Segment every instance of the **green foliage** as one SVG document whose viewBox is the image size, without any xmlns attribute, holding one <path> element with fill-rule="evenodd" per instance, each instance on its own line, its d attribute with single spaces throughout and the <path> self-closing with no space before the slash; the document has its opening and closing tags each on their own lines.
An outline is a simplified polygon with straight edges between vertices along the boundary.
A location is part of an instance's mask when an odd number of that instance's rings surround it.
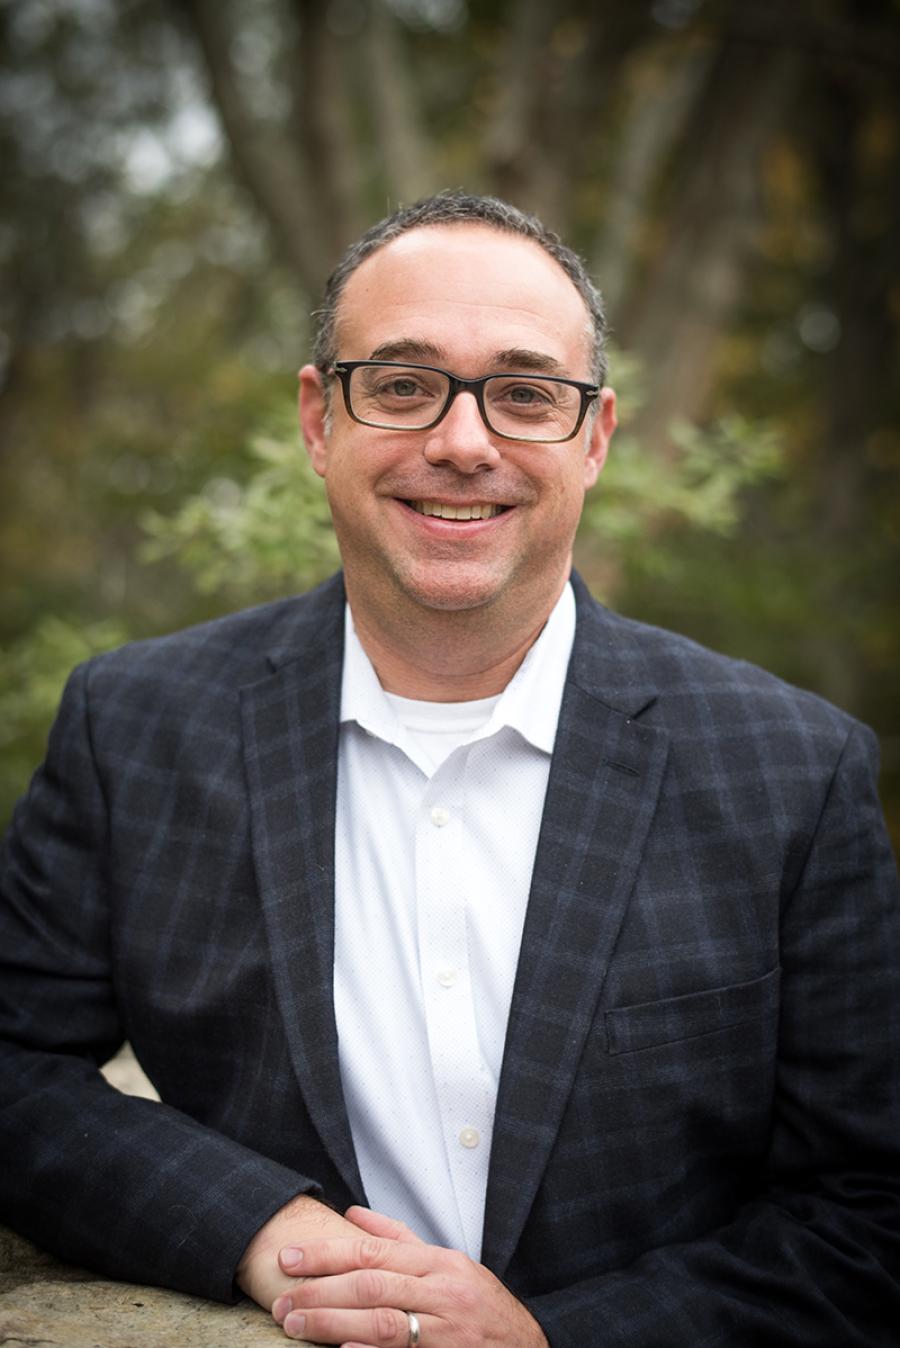
<svg viewBox="0 0 900 1348">
<path fill-rule="evenodd" d="M 705 427 L 681 422 L 670 428 L 668 446 L 650 448 L 627 430 L 645 405 L 647 386 L 643 368 L 633 356 L 613 351 L 612 364 L 622 430 L 614 437 L 607 464 L 599 483 L 587 500 L 578 536 L 577 561 L 593 584 L 610 603 L 619 600 L 625 579 L 644 574 L 659 578 L 675 573 L 686 535 L 731 537 L 739 530 L 749 489 L 783 471 L 783 454 L 779 435 L 773 424 L 730 414 Z"/>
<path fill-rule="evenodd" d="M 664 570 L 672 543 L 662 526 L 673 520 L 724 536 L 734 534 L 741 521 L 741 492 L 779 470 L 781 458 L 777 434 L 770 425 L 755 425 L 737 415 L 724 418 L 705 429 L 683 423 L 672 428 L 671 435 L 680 452 L 673 455 L 652 454 L 626 434 L 616 439 L 599 489 L 588 502 L 582 524 L 582 532 L 614 543 L 621 560 L 627 561 L 633 549 L 648 569 Z"/>
<path fill-rule="evenodd" d="M 257 466 L 243 485 L 232 478 L 214 477 L 169 517 L 153 511 L 143 519 L 149 539 L 142 552 L 147 561 L 173 556 L 188 570 L 200 592 L 221 594 L 234 602 L 249 602 L 271 594 L 307 589 L 338 567 L 339 558 L 323 487 L 299 444 L 295 424 L 279 433 L 254 438 L 250 449 Z"/>
<path fill-rule="evenodd" d="M 96 654 L 121 644 L 126 635 L 122 624 L 106 620 L 81 627 L 54 616 L 44 616 L 26 635 L 2 648 L 0 663 L 0 810 L 5 815 L 24 786 L 41 755 L 40 751 L 57 706 L 67 676 L 73 667 Z"/>
</svg>

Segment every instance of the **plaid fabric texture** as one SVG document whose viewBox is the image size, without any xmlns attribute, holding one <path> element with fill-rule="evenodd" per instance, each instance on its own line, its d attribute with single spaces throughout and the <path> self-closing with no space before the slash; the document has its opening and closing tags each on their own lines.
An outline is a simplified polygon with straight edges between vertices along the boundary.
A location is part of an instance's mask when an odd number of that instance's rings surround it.
<svg viewBox="0 0 900 1348">
<path fill-rule="evenodd" d="M 603 611 L 576 581 L 578 628 L 557 738 L 506 1043 L 488 1185 L 483 1258 L 532 1308 L 554 1348 L 663 1348 L 893 1345 L 900 1343 L 900 921 L 896 877 L 875 793 L 875 744 L 870 732 L 825 703 L 751 667 Z M 343 591 L 338 577 L 315 592 L 101 657 L 72 674 L 47 753 L 4 843 L 0 943 L 0 1126 L 6 1160 L 0 1182 L 1 1218 L 65 1258 L 117 1276 L 229 1299 L 235 1263 L 256 1229 L 298 1190 L 319 1194 L 338 1207 L 364 1198 L 340 1091 L 332 1000 L 334 808 Z M 122 1098 L 95 1069 L 127 1036 L 165 1103 Z"/>
</svg>

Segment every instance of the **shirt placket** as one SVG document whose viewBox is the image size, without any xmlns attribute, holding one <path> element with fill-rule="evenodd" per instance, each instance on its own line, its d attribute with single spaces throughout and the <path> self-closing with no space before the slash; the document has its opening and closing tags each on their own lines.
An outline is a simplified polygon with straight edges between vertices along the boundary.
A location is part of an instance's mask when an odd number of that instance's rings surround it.
<svg viewBox="0 0 900 1348">
<path fill-rule="evenodd" d="M 478 1039 L 468 944 L 467 909 L 472 889 L 478 887 L 471 854 L 466 845 L 465 810 L 465 772 L 467 749 L 455 750 L 430 780 L 417 817 L 415 860 L 418 940 L 423 1001 L 434 1084 L 439 1106 L 447 1162 L 468 1254 L 479 1258 L 492 1124 L 492 1097 Z"/>
</svg>

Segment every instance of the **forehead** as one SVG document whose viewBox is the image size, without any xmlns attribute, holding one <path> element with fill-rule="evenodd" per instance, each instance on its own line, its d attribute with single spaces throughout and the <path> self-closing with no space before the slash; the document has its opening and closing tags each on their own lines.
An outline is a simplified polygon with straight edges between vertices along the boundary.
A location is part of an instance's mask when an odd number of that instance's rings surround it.
<svg viewBox="0 0 900 1348">
<path fill-rule="evenodd" d="M 565 366 L 572 374 L 586 375 L 590 343 L 590 317 L 585 304 L 565 270 L 535 241 L 484 225 L 469 223 L 423 227 L 410 231 L 375 252 L 349 277 L 338 305 L 337 332 L 340 356 L 345 359 L 366 359 L 383 346 L 409 341 L 428 344 L 444 352 L 458 374 L 476 372 L 495 352 L 513 349 L 536 350 Z"/>
</svg>

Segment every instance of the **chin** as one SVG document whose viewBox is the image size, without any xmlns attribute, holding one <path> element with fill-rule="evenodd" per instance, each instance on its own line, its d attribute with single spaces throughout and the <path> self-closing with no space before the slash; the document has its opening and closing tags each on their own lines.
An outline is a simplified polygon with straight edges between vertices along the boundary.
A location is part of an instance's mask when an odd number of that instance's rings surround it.
<svg viewBox="0 0 900 1348">
<path fill-rule="evenodd" d="M 444 574 L 438 577 L 407 574 L 395 577 L 406 599 L 424 608 L 448 612 L 473 610 L 483 608 L 493 603 L 508 586 L 508 582 L 494 576 Z"/>
<path fill-rule="evenodd" d="M 405 596 L 421 607 L 436 611 L 453 612 L 460 612 L 476 610 L 491 604 L 496 597 L 496 592 L 492 590 L 484 591 L 460 588 L 442 587 L 435 589 L 415 589 L 405 588 Z"/>
</svg>

